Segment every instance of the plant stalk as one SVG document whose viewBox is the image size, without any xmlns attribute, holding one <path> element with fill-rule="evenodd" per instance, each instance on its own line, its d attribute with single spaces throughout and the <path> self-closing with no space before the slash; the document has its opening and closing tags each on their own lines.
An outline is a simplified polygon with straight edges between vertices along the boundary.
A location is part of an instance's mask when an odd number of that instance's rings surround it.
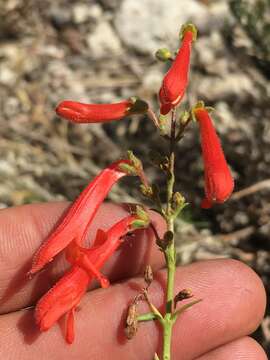
<svg viewBox="0 0 270 360">
<path fill-rule="evenodd" d="M 176 265 L 175 246 L 174 236 L 172 240 L 168 245 L 165 251 L 165 257 L 167 268 L 167 278 L 166 301 L 165 314 L 163 324 L 163 360 L 171 360 L 171 344 L 172 330 L 174 323 L 173 318 L 173 314 L 174 286 Z M 172 111 L 171 126 L 170 148 L 169 159 L 169 167 L 167 183 L 167 199 L 166 214 L 167 230 L 172 232 L 174 235 L 174 219 L 172 205 L 174 187 L 175 179 L 174 170 L 175 164 L 176 122 L 176 114 L 174 110 Z"/>
</svg>

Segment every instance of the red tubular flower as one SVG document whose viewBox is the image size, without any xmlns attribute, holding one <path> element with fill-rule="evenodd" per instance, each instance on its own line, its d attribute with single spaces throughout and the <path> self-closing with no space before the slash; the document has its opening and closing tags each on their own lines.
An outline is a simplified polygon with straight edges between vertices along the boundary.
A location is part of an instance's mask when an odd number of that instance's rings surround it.
<svg viewBox="0 0 270 360">
<path fill-rule="evenodd" d="M 131 100 L 126 100 L 121 102 L 112 104 L 87 104 L 71 101 L 64 101 L 59 104 L 56 109 L 56 113 L 60 116 L 71 121 L 75 123 L 92 123 L 109 122 L 114 120 L 118 120 L 124 117 L 129 114 L 129 110 L 133 104 Z"/>
<path fill-rule="evenodd" d="M 65 314 L 67 314 L 66 331 L 66 341 L 71 344 L 74 339 L 74 312 L 82 297 L 85 293 L 90 282 L 96 277 L 106 288 L 110 282 L 100 273 L 100 269 L 106 261 L 123 242 L 123 236 L 134 229 L 133 224 L 139 217 L 136 215 L 131 215 L 124 218 L 114 225 L 106 232 L 98 230 L 95 241 L 93 245 L 90 249 L 82 248 L 73 241 L 68 247 L 66 251 L 67 260 L 72 264 L 72 268 L 57 282 L 55 286 L 46 293 L 38 302 L 35 311 L 35 315 L 36 321 L 41 331 L 46 331 Z"/>
<path fill-rule="evenodd" d="M 208 112 L 203 103 L 199 103 L 193 110 L 193 113 L 197 121 L 199 122 L 201 138 L 201 145 L 205 171 L 205 198 L 201 204 L 201 208 L 211 208 L 214 202 L 222 203 L 230 197 L 234 187 L 234 182 L 223 152 L 220 142 L 215 130 Z"/>
<path fill-rule="evenodd" d="M 192 42 L 196 40 L 197 30 L 193 24 L 188 24 L 183 26 L 181 30 L 182 39 L 182 43 L 180 48 L 172 65 L 166 74 L 163 80 L 159 93 L 159 98 L 161 106 L 160 109 L 160 113 L 165 116 L 170 110 L 178 105 L 184 95 L 188 82 L 189 71 Z"/>
<path fill-rule="evenodd" d="M 127 160 L 122 160 L 112 164 L 101 172 L 84 190 L 70 207 L 57 227 L 50 235 L 46 241 L 39 249 L 35 255 L 29 275 L 31 276 L 40 270 L 70 243 L 74 240 L 77 244 L 82 244 L 87 232 L 87 230 L 98 208 L 105 198 L 113 185 L 127 173 L 120 169 L 121 165 L 131 163 Z"/>
<path fill-rule="evenodd" d="M 67 313 L 68 317 L 66 325 L 66 340 L 68 343 L 72 343 L 74 338 L 73 322 L 74 310 L 87 290 L 89 282 L 89 276 L 83 269 L 78 266 L 73 266 L 70 271 L 67 272 L 38 302 L 35 309 L 35 316 L 36 322 L 41 331 L 46 331 L 62 316 Z"/>
</svg>

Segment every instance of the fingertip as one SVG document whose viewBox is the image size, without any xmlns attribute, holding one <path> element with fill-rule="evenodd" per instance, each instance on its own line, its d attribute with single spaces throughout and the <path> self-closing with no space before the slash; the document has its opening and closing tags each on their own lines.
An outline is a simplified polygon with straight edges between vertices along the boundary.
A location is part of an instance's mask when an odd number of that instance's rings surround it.
<svg viewBox="0 0 270 360">
<path fill-rule="evenodd" d="M 267 356 L 265 352 L 258 342 L 250 337 L 244 337 L 231 342 L 211 351 L 195 360 L 267 360 Z"/>
</svg>

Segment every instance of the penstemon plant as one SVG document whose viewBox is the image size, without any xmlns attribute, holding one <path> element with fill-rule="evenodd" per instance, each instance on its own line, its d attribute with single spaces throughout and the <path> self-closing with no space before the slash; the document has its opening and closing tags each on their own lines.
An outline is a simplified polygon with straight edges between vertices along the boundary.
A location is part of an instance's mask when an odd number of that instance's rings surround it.
<svg viewBox="0 0 270 360">
<path fill-rule="evenodd" d="M 46 331 L 56 323 L 62 316 L 66 315 L 66 325 L 65 340 L 71 344 L 75 340 L 74 323 L 75 310 L 91 282 L 96 278 L 102 287 L 106 288 L 110 285 L 109 281 L 101 272 L 101 268 L 107 260 L 125 240 L 125 235 L 140 229 L 150 227 L 154 233 L 157 245 L 164 255 L 167 271 L 166 300 L 164 309 L 158 309 L 151 301 L 148 291 L 153 279 L 153 274 L 150 265 L 145 268 L 145 285 L 133 300 L 128 308 L 125 331 L 128 340 L 137 334 L 139 322 L 156 321 L 160 323 L 163 333 L 163 354 L 153 354 L 154 359 L 171 360 L 171 343 L 173 327 L 179 316 L 187 309 L 198 303 L 201 299 L 185 302 L 193 296 L 191 290 L 183 289 L 175 294 L 174 284 L 176 267 L 175 231 L 175 220 L 187 204 L 185 199 L 180 192 L 175 191 L 175 175 L 176 145 L 183 137 L 185 130 L 192 121 L 199 123 L 201 138 L 202 155 L 205 169 L 205 196 L 201 204 L 202 208 L 210 208 L 216 203 L 222 203 L 231 195 L 234 185 L 233 180 L 210 116 L 211 108 L 205 106 L 203 102 L 199 102 L 188 111 L 177 114 L 177 109 L 185 93 L 188 84 L 191 50 L 197 36 L 196 27 L 192 24 L 182 25 L 180 33 L 181 45 L 175 57 L 166 49 L 157 50 L 156 57 L 161 60 L 170 63 L 170 67 L 163 80 L 159 93 L 160 110 L 157 116 L 148 103 L 136 97 L 113 104 L 84 104 L 72 101 L 62 101 L 55 110 L 59 116 L 75 123 L 103 123 L 121 119 L 134 114 L 146 114 L 153 123 L 160 135 L 168 144 L 167 154 L 155 154 L 153 161 L 167 178 L 166 200 L 160 198 L 158 186 L 150 183 L 144 171 L 141 160 L 134 155 L 132 151 L 128 151 L 127 158 L 115 162 L 103 170 L 89 184 L 69 208 L 54 230 L 37 251 L 34 257 L 28 276 L 32 277 L 51 261 L 59 252 L 64 252 L 70 268 L 63 276 L 38 302 L 35 309 L 35 319 L 41 331 Z M 152 201 L 154 209 L 163 217 L 167 225 L 165 233 L 160 236 L 150 218 L 146 206 L 135 204 L 130 206 L 130 214 L 119 221 L 106 231 L 99 229 L 90 247 L 86 247 L 85 240 L 95 214 L 114 184 L 127 175 L 140 177 L 140 190 L 145 197 Z M 140 301 L 145 301 L 149 307 L 149 313 L 140 314 L 138 308 Z"/>
</svg>

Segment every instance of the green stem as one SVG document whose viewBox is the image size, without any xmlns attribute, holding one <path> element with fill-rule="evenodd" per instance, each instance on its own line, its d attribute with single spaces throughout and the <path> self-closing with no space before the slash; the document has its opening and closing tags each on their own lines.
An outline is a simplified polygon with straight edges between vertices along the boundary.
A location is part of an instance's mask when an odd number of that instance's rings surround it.
<svg viewBox="0 0 270 360">
<path fill-rule="evenodd" d="M 172 330 L 174 323 L 172 318 L 173 312 L 174 288 L 175 272 L 176 268 L 175 245 L 174 237 L 173 240 L 170 242 L 165 251 L 165 257 L 167 268 L 167 283 L 166 306 L 166 313 L 164 317 L 163 326 L 163 360 L 171 360 L 171 342 Z M 174 110 L 172 111 L 171 126 L 170 151 L 169 158 L 169 167 L 167 185 L 167 199 L 166 214 L 167 230 L 174 233 L 174 218 L 172 208 L 172 203 L 175 179 L 174 171 L 175 163 L 175 153 L 176 121 L 176 115 Z"/>
<path fill-rule="evenodd" d="M 146 313 L 141 315 L 137 317 L 137 320 L 140 322 L 144 322 L 152 320 L 156 320 L 157 318 L 156 314 L 155 314 L 151 312 L 152 313 Z"/>
<path fill-rule="evenodd" d="M 163 352 L 163 360 L 170 360 L 171 350 L 171 345 L 172 329 L 172 325 L 174 325 L 170 322 L 172 321 L 168 321 L 164 326 L 164 335 Z"/>
</svg>

